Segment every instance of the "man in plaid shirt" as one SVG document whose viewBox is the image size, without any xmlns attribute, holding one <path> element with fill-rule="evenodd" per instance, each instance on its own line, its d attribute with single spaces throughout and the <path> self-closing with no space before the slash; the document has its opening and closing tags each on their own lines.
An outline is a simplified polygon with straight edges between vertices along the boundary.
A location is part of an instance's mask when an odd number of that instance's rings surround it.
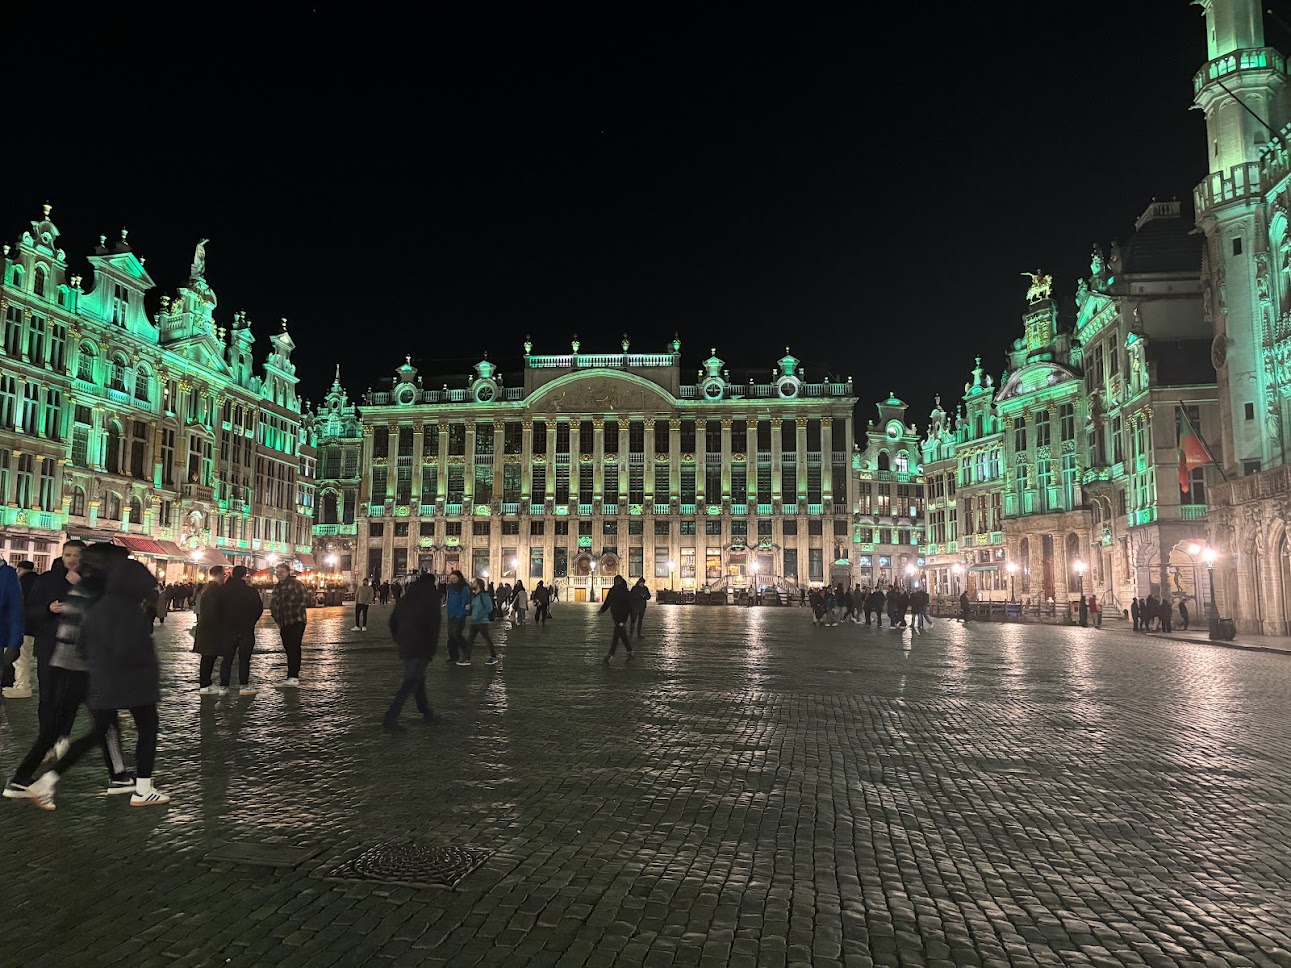
<svg viewBox="0 0 1291 968">
<path fill-rule="evenodd" d="M 302 641 L 306 625 L 309 593 L 296 577 L 288 565 L 279 563 L 274 570 L 279 582 L 275 587 L 270 604 L 271 616 L 279 626 L 282 639 L 287 658 L 287 678 L 279 684 L 280 688 L 293 688 L 298 686 L 302 657 Z"/>
</svg>

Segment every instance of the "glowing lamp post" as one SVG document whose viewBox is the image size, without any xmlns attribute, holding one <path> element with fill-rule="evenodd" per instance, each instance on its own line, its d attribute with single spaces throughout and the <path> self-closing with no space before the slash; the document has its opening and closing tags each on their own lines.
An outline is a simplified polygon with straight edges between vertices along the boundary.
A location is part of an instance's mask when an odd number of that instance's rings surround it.
<svg viewBox="0 0 1291 968">
<path fill-rule="evenodd" d="M 954 576 L 954 594 L 957 599 L 959 595 L 961 578 L 964 571 L 962 564 L 956 563 L 951 570 Z"/>
<path fill-rule="evenodd" d="M 1015 578 L 1019 568 L 1017 562 L 1009 562 L 1006 567 L 1009 574 L 1010 586 L 1010 602 L 1016 601 L 1015 592 Z"/>
<path fill-rule="evenodd" d="M 752 593 L 749 598 L 749 602 L 750 606 L 754 604 L 758 593 L 758 584 L 757 580 L 758 566 L 756 562 L 750 564 L 750 571 L 752 578 Z"/>
<path fill-rule="evenodd" d="M 590 561 L 589 594 L 589 601 L 596 601 L 596 571 L 597 561 Z"/>
<path fill-rule="evenodd" d="M 675 560 L 669 560 L 667 564 L 670 582 L 670 590 L 675 592 L 676 589 L 675 584 L 675 578 L 676 564 Z"/>
<path fill-rule="evenodd" d="M 1215 562 L 1218 556 L 1213 548 L 1208 547 L 1201 553 L 1207 567 L 1208 579 L 1209 599 L 1207 610 L 1209 636 L 1211 640 L 1220 640 L 1218 615 L 1215 598 L 1214 580 L 1213 575 Z"/>
<path fill-rule="evenodd" d="M 1072 567 L 1078 576 L 1078 586 L 1079 602 L 1078 607 L 1079 623 L 1082 627 L 1088 625 L 1088 608 L 1084 593 L 1084 584 L 1083 582 L 1086 566 L 1082 559 L 1077 558 Z"/>
</svg>

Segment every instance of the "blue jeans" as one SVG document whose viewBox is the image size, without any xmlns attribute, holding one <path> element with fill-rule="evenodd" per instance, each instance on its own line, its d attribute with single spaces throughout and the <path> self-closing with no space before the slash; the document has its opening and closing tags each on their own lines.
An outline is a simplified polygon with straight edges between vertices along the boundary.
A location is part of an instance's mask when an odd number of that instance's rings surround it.
<svg viewBox="0 0 1291 968">
<path fill-rule="evenodd" d="M 425 689 L 425 674 L 429 659 L 425 657 L 403 658 L 404 678 L 385 717 L 386 724 L 394 724 L 398 719 L 404 704 L 409 696 L 413 696 L 419 713 L 426 719 L 433 718 L 433 711 L 428 701 Z"/>
</svg>

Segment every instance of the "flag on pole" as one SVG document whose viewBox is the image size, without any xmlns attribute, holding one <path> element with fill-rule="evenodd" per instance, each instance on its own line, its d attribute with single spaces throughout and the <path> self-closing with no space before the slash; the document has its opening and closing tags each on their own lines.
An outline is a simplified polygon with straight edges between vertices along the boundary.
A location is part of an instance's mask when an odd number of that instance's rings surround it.
<svg viewBox="0 0 1291 968">
<path fill-rule="evenodd" d="M 1208 449 L 1197 433 L 1185 409 L 1180 407 L 1181 417 L 1178 450 L 1178 478 L 1181 492 L 1186 494 L 1190 492 L 1192 469 L 1211 463 L 1211 458 Z"/>
</svg>

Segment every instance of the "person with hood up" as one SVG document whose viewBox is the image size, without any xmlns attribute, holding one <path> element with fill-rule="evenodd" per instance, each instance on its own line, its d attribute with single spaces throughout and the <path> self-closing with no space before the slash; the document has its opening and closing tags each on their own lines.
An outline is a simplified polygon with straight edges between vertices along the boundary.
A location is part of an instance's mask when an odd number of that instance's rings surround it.
<svg viewBox="0 0 1291 968">
<path fill-rule="evenodd" d="M 220 685 L 224 689 L 229 688 L 234 657 L 239 659 L 240 696 L 253 696 L 257 691 L 249 683 L 252 652 L 255 645 L 255 625 L 265 609 L 259 593 L 246 583 L 247 567 L 239 565 L 233 568 L 231 576 L 220 592 L 220 608 L 223 631 L 223 641 Z"/>
<path fill-rule="evenodd" d="M 67 570 L 68 591 L 59 605 L 53 651 L 49 658 L 42 689 L 50 689 L 56 700 L 48 717 L 41 716 L 37 739 L 4 789 L 3 796 L 13 799 L 28 798 L 35 773 L 42 762 L 54 760 L 66 754 L 71 744 L 69 737 L 77 715 L 88 694 L 88 665 L 84 651 L 84 638 L 89 611 L 104 595 L 109 572 L 127 555 L 123 548 L 105 543 L 97 543 L 90 547 L 76 549 L 75 568 Z M 108 775 L 107 794 L 132 793 L 135 787 L 134 776 L 127 772 L 121 752 L 119 729 L 111 728 L 102 733 L 101 739 Z"/>
<path fill-rule="evenodd" d="M 212 681 L 216 662 L 224 653 L 224 639 L 221 609 L 221 594 L 226 578 L 225 568 L 221 565 L 213 565 L 208 570 L 209 580 L 200 593 L 195 603 L 197 622 L 194 628 L 194 642 L 193 651 L 200 655 L 199 670 L 199 695 L 222 695 L 228 692 L 227 687 L 214 685 Z"/>
<path fill-rule="evenodd" d="M 151 572 L 139 562 L 116 555 L 107 570 L 104 594 L 86 613 L 82 629 L 81 642 L 88 669 L 88 692 L 86 703 L 95 718 L 92 731 L 72 742 L 68 752 L 30 787 L 29 796 L 34 804 L 49 811 L 55 808 L 54 798 L 58 781 L 91 747 L 101 744 L 108 731 L 119 730 L 117 709 L 129 709 L 137 732 L 136 780 L 130 806 L 140 807 L 165 805 L 171 798 L 153 787 L 153 770 L 158 736 L 159 666 L 152 640 L 154 614 L 147 602 L 149 592 L 156 584 Z"/>
<path fill-rule="evenodd" d="M 604 664 L 609 664 L 616 651 L 618 643 L 621 639 L 627 652 L 627 661 L 631 661 L 633 652 L 627 626 L 631 613 L 631 593 L 623 576 L 617 574 L 600 610 L 600 615 L 609 612 L 615 624 L 609 652 L 604 659 Z"/>
<path fill-rule="evenodd" d="M 405 732 L 398 722 L 403 706 L 409 696 L 413 696 L 418 710 L 427 726 L 434 721 L 434 713 L 425 692 L 425 672 L 436 651 L 441 616 L 439 592 L 433 576 L 426 575 L 409 585 L 391 613 L 388 625 L 403 664 L 403 680 L 382 722 L 386 732 Z"/>
<path fill-rule="evenodd" d="M 629 631 L 634 633 L 639 640 L 641 638 L 643 621 L 648 602 L 652 596 L 644 578 L 640 576 L 631 590 L 630 607 L 630 614 L 631 618 Z"/>
</svg>

